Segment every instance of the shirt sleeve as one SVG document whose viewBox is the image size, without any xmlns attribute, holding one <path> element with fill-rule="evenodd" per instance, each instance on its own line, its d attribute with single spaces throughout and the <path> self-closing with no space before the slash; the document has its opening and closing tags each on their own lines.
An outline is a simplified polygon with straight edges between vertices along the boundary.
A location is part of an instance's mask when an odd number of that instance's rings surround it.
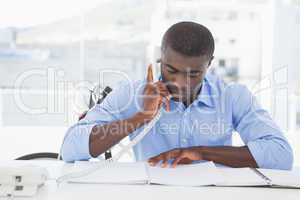
<svg viewBox="0 0 300 200">
<path fill-rule="evenodd" d="M 129 99 L 134 96 L 132 93 L 132 85 L 127 83 L 121 82 L 118 87 L 109 94 L 104 100 L 101 104 L 96 104 L 92 109 L 88 111 L 85 117 L 67 130 L 64 140 L 62 145 L 61 152 L 62 157 L 65 162 L 72 162 L 80 160 L 87 160 L 92 158 L 89 151 L 89 140 L 92 129 L 95 125 L 103 125 L 117 120 L 121 120 L 123 117 L 122 113 L 130 107 L 129 102 L 133 101 Z"/>
<path fill-rule="evenodd" d="M 233 109 L 233 122 L 235 130 L 239 133 L 242 139 L 249 149 L 256 162 L 260 168 L 279 169 L 283 169 L 288 170 L 292 168 L 293 162 L 293 154 L 292 149 L 290 145 L 284 136 L 280 129 L 272 119 L 267 111 L 262 108 L 259 104 L 256 99 L 246 87 L 241 85 L 235 85 L 233 89 L 233 93 L 231 94 L 233 97 L 232 105 Z"/>
</svg>

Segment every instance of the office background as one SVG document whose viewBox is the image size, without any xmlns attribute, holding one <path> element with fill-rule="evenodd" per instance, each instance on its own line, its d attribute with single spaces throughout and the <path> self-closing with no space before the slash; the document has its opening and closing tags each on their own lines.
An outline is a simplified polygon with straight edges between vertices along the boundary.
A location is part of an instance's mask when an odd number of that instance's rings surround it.
<svg viewBox="0 0 300 200">
<path fill-rule="evenodd" d="M 296 0 L 157 0 L 153 1 L 141 0 L 117 0 L 113 1 L 103 0 L 76 1 L 64 0 L 29 0 L 22 2 L 14 1 L 3 2 L 0 9 L 0 160 L 12 159 L 24 154 L 43 151 L 58 152 L 66 129 L 77 120 L 79 115 L 88 108 L 90 90 L 108 85 L 113 87 L 122 79 L 140 79 L 144 77 L 147 65 L 158 57 L 161 38 L 166 29 L 174 23 L 185 20 L 197 22 L 207 26 L 214 34 L 216 46 L 215 57 L 210 70 L 224 78 L 228 82 L 232 81 L 246 84 L 281 127 L 294 148 L 295 158 L 295 165 L 300 166 L 300 92 L 299 88 L 300 68 L 300 1 Z M 242 145 L 242 142 L 235 133 L 234 145 Z M 122 160 L 133 160 L 132 153 L 128 153 Z M 113 150 L 118 151 L 119 146 Z"/>
</svg>

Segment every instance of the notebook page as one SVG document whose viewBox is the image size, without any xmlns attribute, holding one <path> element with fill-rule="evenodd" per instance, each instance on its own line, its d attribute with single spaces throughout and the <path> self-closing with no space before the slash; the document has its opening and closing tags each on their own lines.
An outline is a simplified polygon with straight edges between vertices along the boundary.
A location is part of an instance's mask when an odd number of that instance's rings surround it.
<svg viewBox="0 0 300 200">
<path fill-rule="evenodd" d="M 203 162 L 203 163 L 188 165 L 180 165 L 175 168 L 162 168 L 158 166 L 157 167 L 153 167 L 149 165 L 147 167 L 150 179 L 150 183 L 155 184 L 171 185 L 186 186 L 205 186 L 212 185 L 221 178 L 218 172 L 216 167 L 213 162 Z"/>
<path fill-rule="evenodd" d="M 68 182 L 73 183 L 97 184 L 109 183 L 110 184 L 144 184 L 148 182 L 148 176 L 146 171 L 145 164 L 144 162 L 129 163 L 125 163 L 117 162 L 116 163 L 112 163 L 108 166 L 104 168 L 97 170 L 86 176 L 72 179 Z M 97 163 L 85 162 L 78 162 L 80 163 L 75 163 L 75 167 L 74 171 L 83 170 L 96 164 Z"/>
<path fill-rule="evenodd" d="M 272 185 L 286 187 L 293 187 L 300 188 L 300 169 L 295 169 L 291 171 L 282 170 L 266 169 L 257 169 L 263 174 L 270 179 L 271 179 Z"/>
<path fill-rule="evenodd" d="M 268 185 L 266 181 L 259 175 L 256 172 L 249 168 L 228 168 L 222 167 L 224 168 L 218 168 L 219 171 L 222 177 L 222 181 L 217 183 L 216 185 L 219 186 L 263 186 Z"/>
</svg>

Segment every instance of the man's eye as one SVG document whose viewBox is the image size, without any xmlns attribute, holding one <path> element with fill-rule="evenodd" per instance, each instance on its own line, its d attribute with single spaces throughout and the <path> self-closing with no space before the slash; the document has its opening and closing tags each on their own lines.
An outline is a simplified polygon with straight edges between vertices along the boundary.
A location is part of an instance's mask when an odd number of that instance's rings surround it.
<svg viewBox="0 0 300 200">
<path fill-rule="evenodd" d="M 177 72 L 173 70 L 167 70 L 169 73 L 174 74 Z"/>
<path fill-rule="evenodd" d="M 195 78 L 200 76 L 202 74 L 200 73 L 192 73 L 188 75 L 191 76 L 189 77 Z"/>
</svg>

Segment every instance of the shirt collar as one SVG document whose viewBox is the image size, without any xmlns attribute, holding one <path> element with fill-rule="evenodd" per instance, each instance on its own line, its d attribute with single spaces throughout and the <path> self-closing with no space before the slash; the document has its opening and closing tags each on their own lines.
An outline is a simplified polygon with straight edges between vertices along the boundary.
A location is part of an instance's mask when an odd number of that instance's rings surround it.
<svg viewBox="0 0 300 200">
<path fill-rule="evenodd" d="M 197 98 L 194 103 L 198 103 L 196 104 L 202 103 L 209 107 L 214 107 L 213 96 L 214 94 L 212 93 L 213 89 L 211 86 L 211 84 L 207 78 L 206 76 L 203 81 L 200 93 L 197 97 Z M 162 80 L 162 78 L 163 77 L 159 76 L 159 80 Z"/>
<path fill-rule="evenodd" d="M 197 97 L 196 102 L 197 103 L 199 104 L 200 103 L 204 104 L 209 107 L 214 107 L 215 105 L 213 101 L 213 94 L 212 92 L 213 90 L 208 79 L 205 77 L 203 81 L 202 86 L 200 93 Z"/>
</svg>

